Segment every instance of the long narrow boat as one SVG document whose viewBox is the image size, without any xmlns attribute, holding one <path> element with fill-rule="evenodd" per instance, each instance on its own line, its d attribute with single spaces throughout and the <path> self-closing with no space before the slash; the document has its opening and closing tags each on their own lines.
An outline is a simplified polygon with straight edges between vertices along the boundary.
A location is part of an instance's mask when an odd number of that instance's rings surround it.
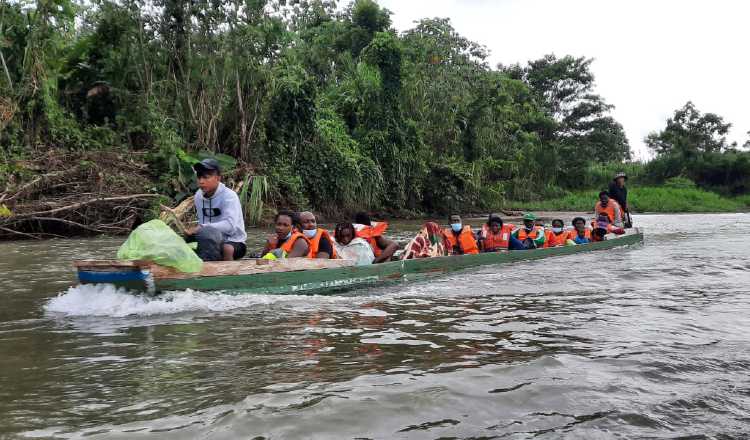
<svg viewBox="0 0 750 440">
<path fill-rule="evenodd" d="M 88 260 L 74 261 L 80 284 L 110 284 L 138 292 L 158 293 L 163 291 L 188 289 L 237 293 L 290 294 L 305 293 L 332 293 L 358 286 L 387 282 L 410 281 L 471 268 L 587 252 L 643 243 L 643 232 L 634 228 L 626 234 L 609 240 L 582 245 L 550 248 L 527 251 L 515 251 L 397 261 L 374 265 L 358 266 L 347 260 L 321 260 L 293 259 L 272 261 L 259 259 L 248 259 L 231 262 L 204 263 L 202 271 L 198 273 L 184 273 L 146 261 Z"/>
</svg>

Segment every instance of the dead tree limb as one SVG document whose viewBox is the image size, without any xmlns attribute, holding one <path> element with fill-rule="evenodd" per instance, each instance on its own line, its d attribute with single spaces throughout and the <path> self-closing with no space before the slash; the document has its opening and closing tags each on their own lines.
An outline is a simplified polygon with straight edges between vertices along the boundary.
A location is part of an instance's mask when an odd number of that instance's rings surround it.
<svg viewBox="0 0 750 440">
<path fill-rule="evenodd" d="M 27 183 L 18 188 L 12 196 L 8 197 L 7 191 L 0 196 L 0 203 L 13 201 L 23 195 L 27 192 L 33 193 L 33 190 L 37 187 L 44 181 L 56 179 L 63 176 L 74 174 L 79 171 L 80 167 L 74 167 L 67 170 L 50 173 L 42 175 Z"/>
<path fill-rule="evenodd" d="M 0 230 L 4 231 L 13 235 L 17 235 L 21 236 L 38 240 L 39 240 L 43 239 L 39 235 L 26 233 L 14 230 L 0 226 Z"/>
<path fill-rule="evenodd" d="M 54 214 L 78 209 L 82 207 L 98 203 L 115 202 L 128 201 L 141 198 L 157 198 L 162 196 L 156 194 L 138 194 L 134 195 L 112 197 L 93 199 L 45 211 L 20 214 L 10 217 L 0 222 L 0 224 L 11 224 L 26 220 L 32 217 L 48 216 Z"/>
<path fill-rule="evenodd" d="M 104 231 L 80 223 L 65 219 L 53 217 L 35 217 L 28 218 L 28 220 L 39 221 L 48 221 L 59 222 L 71 226 L 98 233 L 103 233 Z"/>
</svg>

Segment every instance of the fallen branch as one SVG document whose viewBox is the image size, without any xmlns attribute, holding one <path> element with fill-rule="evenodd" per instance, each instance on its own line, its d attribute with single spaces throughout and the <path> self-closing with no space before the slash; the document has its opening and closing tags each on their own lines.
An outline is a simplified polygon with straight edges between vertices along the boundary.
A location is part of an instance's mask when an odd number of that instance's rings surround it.
<svg viewBox="0 0 750 440">
<path fill-rule="evenodd" d="M 0 230 L 10 233 L 10 234 L 22 236 L 34 239 L 39 240 L 43 239 L 39 235 L 31 234 L 13 230 L 11 229 L 0 226 Z"/>
<path fill-rule="evenodd" d="M 34 221 L 51 221 L 58 222 L 90 231 L 98 233 L 102 233 L 105 231 L 91 227 L 85 225 L 80 223 L 65 219 L 53 217 L 32 217 L 27 220 Z"/>
<path fill-rule="evenodd" d="M 117 231 L 128 232 L 132 229 L 132 225 L 134 221 L 136 214 L 134 213 L 121 220 L 112 223 L 106 224 L 101 224 L 97 225 L 97 228 Z M 128 224 L 128 226 L 117 226 L 122 224 Z"/>
<path fill-rule="evenodd" d="M 18 188 L 12 196 L 8 197 L 8 193 L 3 193 L 0 197 L 0 202 L 9 202 L 23 195 L 26 191 L 32 190 L 42 182 L 48 180 L 55 179 L 67 175 L 74 174 L 79 171 L 80 167 L 77 166 L 70 169 L 46 174 L 40 176 Z"/>
<path fill-rule="evenodd" d="M 138 194 L 134 195 L 113 197 L 94 199 L 66 206 L 45 211 L 19 214 L 0 221 L 0 224 L 12 224 L 29 219 L 33 217 L 47 216 L 54 214 L 78 209 L 82 207 L 98 203 L 113 202 L 128 201 L 141 198 L 157 198 L 162 196 L 156 194 Z"/>
</svg>

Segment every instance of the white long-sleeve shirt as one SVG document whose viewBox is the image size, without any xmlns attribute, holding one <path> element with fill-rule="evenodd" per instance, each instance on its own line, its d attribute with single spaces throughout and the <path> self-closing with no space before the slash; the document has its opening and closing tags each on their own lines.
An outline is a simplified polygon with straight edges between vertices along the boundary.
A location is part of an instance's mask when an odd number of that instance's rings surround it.
<svg viewBox="0 0 750 440">
<path fill-rule="evenodd" d="M 203 227 L 211 227 L 220 231 L 227 242 L 239 242 L 244 243 L 247 239 L 244 223 L 244 219 L 238 195 L 232 190 L 226 187 L 223 183 L 220 183 L 212 197 L 208 198 L 204 197 L 202 190 L 199 189 L 194 196 L 194 202 L 197 214 L 199 224 Z M 215 207 L 220 212 L 216 215 Z"/>
</svg>

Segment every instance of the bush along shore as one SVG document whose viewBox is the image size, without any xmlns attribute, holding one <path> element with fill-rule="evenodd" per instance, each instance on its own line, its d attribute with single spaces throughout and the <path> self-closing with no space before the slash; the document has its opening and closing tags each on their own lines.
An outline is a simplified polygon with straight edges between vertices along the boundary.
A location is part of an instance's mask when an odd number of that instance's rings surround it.
<svg viewBox="0 0 750 440">
<path fill-rule="evenodd" d="M 154 9 L 129 0 L 55 1 L 0 3 L 0 238 L 67 236 L 80 234 L 121 233 L 158 213 L 161 204 L 187 211 L 195 183 L 190 166 L 198 159 L 211 155 L 225 165 L 227 182 L 242 195 L 248 225 L 260 223 L 276 207 L 314 210 L 332 219 L 343 219 L 359 209 L 399 217 L 454 212 L 485 212 L 520 206 L 582 207 L 573 201 L 605 186 L 616 171 L 625 170 L 631 177 L 633 206 L 642 211 L 731 210 L 744 208 L 742 196 L 750 191 L 750 143 L 741 146 L 725 141 L 730 125 L 716 114 L 700 112 L 691 102 L 676 110 L 663 129 L 644 139 L 656 157 L 648 163 L 631 163 L 631 146 L 605 97 L 596 94 L 591 58 L 550 54 L 523 64 L 491 66 L 488 48 L 457 33 L 449 19 L 422 19 L 400 34 L 392 26 L 391 13 L 372 0 L 356 0 L 342 8 L 330 1 L 289 2 L 228 0 L 218 9 L 213 3 L 164 0 Z M 658 189 L 674 178 L 688 180 L 695 188 L 668 189 Z"/>
<path fill-rule="evenodd" d="M 750 196 L 725 197 L 713 192 L 703 190 L 696 187 L 673 187 L 668 185 L 659 187 L 649 186 L 629 188 L 629 204 L 633 213 L 707 213 L 730 212 L 750 212 Z M 594 204 L 598 198 L 598 190 L 588 190 L 568 194 L 554 199 L 525 202 L 509 202 L 509 206 L 516 210 L 573 211 L 585 212 L 593 211 Z"/>
</svg>

